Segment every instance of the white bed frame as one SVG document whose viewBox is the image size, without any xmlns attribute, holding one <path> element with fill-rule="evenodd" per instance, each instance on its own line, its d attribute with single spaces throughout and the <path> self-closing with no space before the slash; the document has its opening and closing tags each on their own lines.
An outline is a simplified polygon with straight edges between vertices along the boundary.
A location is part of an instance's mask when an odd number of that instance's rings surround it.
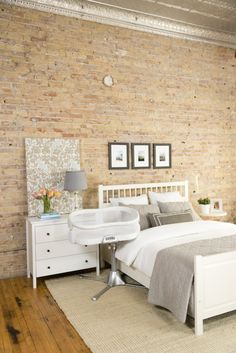
<svg viewBox="0 0 236 353">
<path fill-rule="evenodd" d="M 194 305 L 195 327 L 195 335 L 203 335 L 203 320 L 211 317 L 235 310 L 236 308 L 236 251 L 225 253 L 207 256 L 196 255 L 194 261 Z M 150 191 L 162 192 L 175 191 L 179 191 L 185 201 L 188 201 L 188 181 L 182 181 L 180 182 L 150 183 L 146 184 L 135 184 L 99 186 L 99 207 L 106 207 L 110 206 L 110 198 L 138 196 L 145 193 L 146 195 Z M 120 270 L 149 289 L 150 282 L 150 278 L 141 272 L 118 261 L 118 265 Z M 105 260 L 108 260 L 105 253 Z"/>
</svg>

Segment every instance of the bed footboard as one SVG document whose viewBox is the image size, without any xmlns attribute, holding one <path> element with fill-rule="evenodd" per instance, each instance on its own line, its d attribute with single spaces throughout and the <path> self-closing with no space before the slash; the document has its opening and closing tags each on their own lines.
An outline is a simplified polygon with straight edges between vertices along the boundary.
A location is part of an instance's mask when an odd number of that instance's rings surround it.
<svg viewBox="0 0 236 353">
<path fill-rule="evenodd" d="M 203 335 L 203 320 L 220 314 L 232 311 L 236 309 L 236 251 L 233 252 L 230 252 L 207 256 L 195 256 L 194 263 L 194 298 L 195 314 L 194 312 L 195 320 L 195 335 Z"/>
</svg>

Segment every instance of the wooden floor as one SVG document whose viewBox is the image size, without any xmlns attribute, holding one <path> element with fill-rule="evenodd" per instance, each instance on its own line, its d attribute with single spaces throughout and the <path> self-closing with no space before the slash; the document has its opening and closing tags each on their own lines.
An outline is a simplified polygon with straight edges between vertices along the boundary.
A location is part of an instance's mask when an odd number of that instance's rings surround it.
<svg viewBox="0 0 236 353">
<path fill-rule="evenodd" d="M 18 278 L 14 279 L 0 280 L 0 353 L 58 353 L 73 353 L 77 352 L 84 353 L 91 353 L 78 334 L 66 318 L 50 294 L 45 285 L 43 280 L 38 280 L 38 289 L 32 289 L 31 280 L 26 278 Z"/>
</svg>

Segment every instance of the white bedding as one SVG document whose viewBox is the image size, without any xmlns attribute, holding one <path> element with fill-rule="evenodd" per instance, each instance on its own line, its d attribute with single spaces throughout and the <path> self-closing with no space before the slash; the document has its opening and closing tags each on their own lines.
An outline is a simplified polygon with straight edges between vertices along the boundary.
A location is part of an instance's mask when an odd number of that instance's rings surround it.
<svg viewBox="0 0 236 353">
<path fill-rule="evenodd" d="M 224 236 L 236 235 L 236 225 L 231 223 L 212 221 L 195 221 L 193 222 L 179 223 L 150 228 L 142 231 L 140 233 L 135 240 L 123 243 L 120 244 L 116 252 L 116 258 L 128 265 L 144 273 L 146 276 L 151 277 L 152 272 L 157 253 L 161 250 L 165 248 L 193 241 L 205 239 L 216 238 Z"/>
</svg>

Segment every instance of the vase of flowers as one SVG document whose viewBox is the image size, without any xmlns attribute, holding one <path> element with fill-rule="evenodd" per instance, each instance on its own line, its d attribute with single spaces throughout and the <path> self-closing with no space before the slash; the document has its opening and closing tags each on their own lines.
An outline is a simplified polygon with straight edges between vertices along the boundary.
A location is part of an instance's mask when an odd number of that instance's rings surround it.
<svg viewBox="0 0 236 353">
<path fill-rule="evenodd" d="M 43 202 L 43 213 L 47 214 L 52 212 L 53 211 L 51 207 L 51 201 L 54 197 L 58 198 L 61 196 L 61 192 L 55 189 L 40 188 L 37 192 L 33 193 L 33 197 L 38 200 L 42 200 Z"/>
</svg>

